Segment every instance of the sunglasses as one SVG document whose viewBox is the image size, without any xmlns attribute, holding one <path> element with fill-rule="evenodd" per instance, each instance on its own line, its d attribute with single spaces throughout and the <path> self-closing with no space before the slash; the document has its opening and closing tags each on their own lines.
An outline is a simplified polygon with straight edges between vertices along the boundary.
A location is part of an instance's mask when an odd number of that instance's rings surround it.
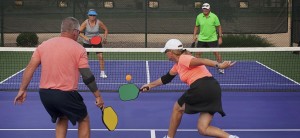
<svg viewBox="0 0 300 138">
<path fill-rule="evenodd" d="M 76 31 L 79 35 L 80 31 L 78 29 L 74 29 L 74 31 Z"/>
<path fill-rule="evenodd" d="M 97 16 L 95 15 L 88 15 L 91 16 Z"/>
</svg>

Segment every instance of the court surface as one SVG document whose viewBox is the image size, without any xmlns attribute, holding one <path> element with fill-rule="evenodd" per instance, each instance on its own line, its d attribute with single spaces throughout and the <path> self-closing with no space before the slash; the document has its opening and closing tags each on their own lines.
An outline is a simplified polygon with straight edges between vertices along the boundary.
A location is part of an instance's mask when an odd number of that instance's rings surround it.
<svg viewBox="0 0 300 138">
<path fill-rule="evenodd" d="M 208 68 L 219 82 L 223 90 L 223 108 L 228 116 L 222 117 L 218 114 L 216 114 L 212 124 L 228 132 L 239 136 L 242 138 L 298 138 L 300 134 L 300 92 L 300 87 L 299 83 L 256 61 L 239 61 L 234 67 L 226 70 L 225 74 L 221 75 L 213 68 Z M 97 78 L 97 83 L 100 89 L 106 89 L 103 94 L 105 105 L 114 107 L 119 117 L 119 123 L 116 130 L 112 132 L 106 131 L 101 120 L 101 111 L 95 106 L 93 95 L 89 92 L 81 92 L 88 109 L 91 120 L 91 137 L 118 138 L 162 138 L 167 132 L 172 107 L 174 103 L 180 96 L 183 92 L 172 92 L 172 90 L 184 90 L 188 87 L 184 84 L 182 84 L 177 76 L 170 84 L 153 89 L 153 92 L 146 93 L 142 93 L 137 100 L 133 101 L 124 102 L 119 99 L 119 95 L 115 92 L 121 84 L 126 83 L 125 77 L 129 72 L 133 77 L 132 82 L 140 86 L 156 79 L 167 72 L 167 68 L 171 68 L 171 62 L 165 61 L 135 61 L 127 62 L 110 60 L 106 62 L 106 72 L 109 78 L 105 79 Z M 55 124 L 52 123 L 49 116 L 41 104 L 37 91 L 28 92 L 27 100 L 23 105 L 13 106 L 13 100 L 18 91 L 5 90 L 5 88 L 13 86 L 11 89 L 18 89 L 23 71 L 22 69 L 6 79 L 0 82 L 0 137 L 19 138 L 51 138 L 55 137 Z M 198 114 L 192 115 L 185 114 L 177 133 L 176 138 L 206 138 L 199 135 L 196 128 Z M 37 89 L 39 80 L 39 72 L 36 72 L 28 89 Z M 77 137 L 77 126 L 73 126 L 69 124 L 68 138 L 72 138 Z M 90 65 L 95 76 L 99 76 L 99 63 L 91 60 Z M 79 87 L 80 91 L 87 91 L 86 85 L 79 81 Z"/>
<path fill-rule="evenodd" d="M 212 124 L 221 128 L 230 133 L 238 135 L 242 138 L 284 138 L 298 138 L 300 134 L 300 118 L 299 113 L 300 97 L 300 93 L 288 92 L 289 93 L 277 92 L 276 93 L 270 92 L 266 93 L 248 92 L 241 93 L 225 92 L 223 95 L 223 107 L 227 115 L 223 119 L 220 115 L 216 114 Z M 119 123 L 116 131 L 111 132 L 106 130 L 101 120 L 101 112 L 94 104 L 94 98 L 90 92 L 81 93 L 87 106 L 91 121 L 91 137 L 120 138 L 130 138 L 134 137 L 153 138 L 162 138 L 167 132 L 171 110 L 174 102 L 179 97 L 181 93 L 142 93 L 137 100 L 126 102 L 119 100 L 118 93 L 103 93 L 105 105 L 114 107 L 119 117 Z M 29 91 L 26 103 L 20 106 L 13 105 L 13 99 L 17 92 L 0 92 L 0 108 L 1 112 L 0 117 L 0 136 L 8 138 L 51 138 L 55 137 L 55 125 L 50 121 L 50 117 L 44 109 L 39 99 L 38 93 Z M 196 129 L 198 114 L 192 115 L 185 114 L 183 118 L 177 134 L 177 138 L 195 138 L 204 137 L 199 135 Z M 73 126 L 69 124 L 68 138 L 77 137 L 77 126 Z"/>
<path fill-rule="evenodd" d="M 209 67 L 208 68 L 213 75 L 219 82 L 221 86 L 223 91 L 235 91 L 239 92 L 248 91 L 272 92 L 277 91 L 300 91 L 300 84 L 292 79 L 283 75 L 269 67 L 257 61 L 238 61 L 233 67 L 225 70 L 225 74 L 220 75 L 215 68 Z M 89 64 L 92 71 L 96 77 L 96 81 L 100 88 L 105 91 L 117 91 L 121 84 L 128 83 L 125 79 L 126 74 L 131 74 L 132 78 L 131 82 L 141 86 L 145 84 L 155 80 L 168 72 L 172 67 L 173 63 L 169 61 L 155 61 L 135 60 L 131 61 L 123 60 L 111 60 L 105 61 L 106 74 L 109 75 L 107 79 L 100 79 L 99 61 L 92 60 Z M 23 69 L 13 74 L 6 79 L 0 82 L 0 90 L 13 89 L 18 89 L 24 69 Z M 151 90 L 156 91 L 180 91 L 184 90 L 188 88 L 188 86 L 180 81 L 178 76 L 176 76 L 172 83 L 158 87 Z M 37 90 L 39 86 L 40 74 L 40 68 L 38 68 L 38 71 L 36 71 L 28 88 Z M 79 90 L 86 91 L 90 91 L 80 79 L 79 86 Z"/>
</svg>

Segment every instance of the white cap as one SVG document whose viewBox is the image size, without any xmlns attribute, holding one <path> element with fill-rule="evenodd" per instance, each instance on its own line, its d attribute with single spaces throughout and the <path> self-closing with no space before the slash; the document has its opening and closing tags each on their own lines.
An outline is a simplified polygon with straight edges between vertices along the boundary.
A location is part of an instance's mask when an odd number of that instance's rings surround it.
<svg viewBox="0 0 300 138">
<path fill-rule="evenodd" d="M 168 49 L 176 50 L 177 49 L 183 49 L 183 45 L 182 42 L 177 39 L 171 39 L 167 41 L 164 48 L 162 49 L 161 50 L 162 54 L 163 53 Z"/>
<path fill-rule="evenodd" d="M 210 4 L 206 3 L 205 2 L 202 6 L 202 9 L 210 9 Z"/>
</svg>

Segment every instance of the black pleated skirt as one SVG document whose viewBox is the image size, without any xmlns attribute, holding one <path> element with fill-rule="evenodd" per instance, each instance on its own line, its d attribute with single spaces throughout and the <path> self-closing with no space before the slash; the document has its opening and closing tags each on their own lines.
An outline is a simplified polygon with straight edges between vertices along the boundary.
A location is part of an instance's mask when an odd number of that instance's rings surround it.
<svg viewBox="0 0 300 138">
<path fill-rule="evenodd" d="M 212 114 L 213 116 L 216 112 L 218 113 L 222 116 L 226 116 L 222 108 L 222 99 L 221 88 L 217 80 L 216 80 L 212 77 L 205 77 L 197 80 L 190 85 L 190 87 L 177 101 L 180 106 L 184 106 L 182 105 L 185 104 L 185 113 L 190 114 L 194 114 L 202 112 L 206 112 Z"/>
</svg>

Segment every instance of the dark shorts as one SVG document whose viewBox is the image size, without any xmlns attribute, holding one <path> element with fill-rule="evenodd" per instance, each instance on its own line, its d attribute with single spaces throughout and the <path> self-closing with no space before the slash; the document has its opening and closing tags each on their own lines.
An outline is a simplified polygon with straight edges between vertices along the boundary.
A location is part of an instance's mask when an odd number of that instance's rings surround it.
<svg viewBox="0 0 300 138">
<path fill-rule="evenodd" d="M 73 125 L 76 125 L 76 122 L 81 120 L 85 118 L 87 115 L 87 109 L 85 104 L 84 104 L 82 96 L 76 91 L 69 92 L 59 91 L 61 90 L 47 89 L 40 89 L 39 94 L 40 94 L 40 98 L 46 110 L 52 118 L 52 122 L 55 123 L 58 117 L 62 117 L 65 116 L 70 120 Z"/>
<path fill-rule="evenodd" d="M 217 80 L 216 80 L 212 77 L 205 77 L 197 80 L 190 85 L 190 87 L 177 101 L 180 106 L 184 106 L 182 105 L 185 104 L 185 113 L 190 114 L 194 114 L 202 112 L 206 112 L 211 114 L 212 115 L 213 115 L 217 112 L 221 114 L 222 116 L 226 116 L 222 108 L 221 93 L 221 89 L 219 84 Z"/>
<path fill-rule="evenodd" d="M 197 46 L 195 47 L 200 48 L 213 48 L 218 47 L 218 41 L 206 42 L 198 41 L 197 44 Z"/>
<path fill-rule="evenodd" d="M 83 43 L 83 47 L 86 48 L 103 48 L 102 43 L 97 44 L 99 45 L 94 45 Z M 101 53 L 103 52 L 96 52 L 96 54 Z M 86 53 L 89 54 L 89 53 L 90 52 Z"/>
</svg>

